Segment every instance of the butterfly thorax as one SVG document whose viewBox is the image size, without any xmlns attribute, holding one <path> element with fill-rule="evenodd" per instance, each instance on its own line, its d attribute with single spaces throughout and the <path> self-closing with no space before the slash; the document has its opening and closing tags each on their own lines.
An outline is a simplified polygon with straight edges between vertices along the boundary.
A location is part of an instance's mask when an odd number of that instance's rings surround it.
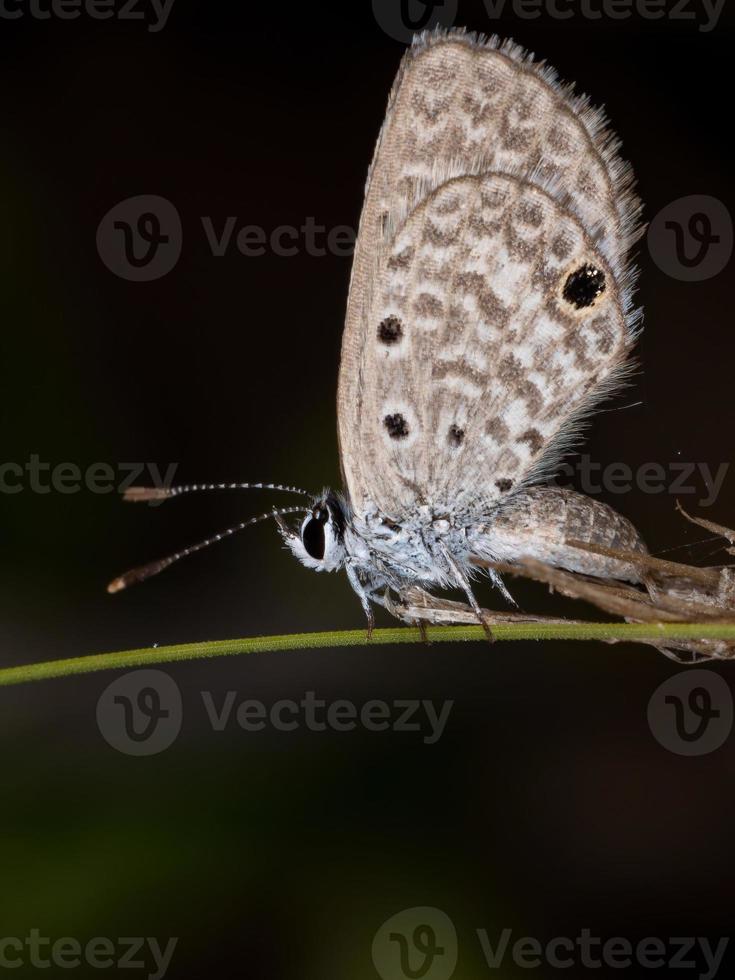
<svg viewBox="0 0 735 980">
<path fill-rule="evenodd" d="M 382 585 L 399 591 L 410 583 L 443 587 L 453 584 L 452 561 L 464 567 L 468 564 L 472 549 L 469 536 L 470 528 L 447 511 L 437 512 L 428 507 L 418 507 L 415 515 L 402 521 L 385 516 L 373 509 L 362 515 L 351 514 L 345 526 L 344 539 L 347 564 L 353 568 L 364 582 L 369 582 L 372 589 L 378 589 Z"/>
</svg>

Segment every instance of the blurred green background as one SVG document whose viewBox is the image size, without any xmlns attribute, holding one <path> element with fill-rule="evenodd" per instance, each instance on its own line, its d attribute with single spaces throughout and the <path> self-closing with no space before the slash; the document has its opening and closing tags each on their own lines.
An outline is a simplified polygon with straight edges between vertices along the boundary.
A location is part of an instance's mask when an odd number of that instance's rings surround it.
<svg viewBox="0 0 735 980">
<path fill-rule="evenodd" d="M 111 749 L 96 726 L 96 702 L 115 675 L 104 674 L 0 691 L 4 774 L 0 826 L 0 937 L 26 937 L 34 927 L 49 937 L 179 936 L 168 977 L 370 978 L 372 937 L 386 919 L 405 908 L 434 905 L 449 914 L 459 933 L 458 979 L 526 974 L 511 964 L 493 972 L 484 964 L 475 929 L 548 939 L 589 929 L 604 937 L 727 935 L 732 925 L 733 741 L 698 759 L 675 756 L 653 739 L 645 714 L 652 692 L 678 668 L 649 647 L 516 643 L 320 651 L 195 662 L 167 667 L 182 692 L 184 719 L 180 737 L 160 755 L 136 758 Z M 357 225 L 367 167 L 403 46 L 382 29 L 376 4 L 248 5 L 176 0 L 164 29 L 148 32 L 145 21 L 0 19 L 0 190 L 3 291 L 0 428 L 2 462 L 95 463 L 178 463 L 177 481 L 275 480 L 316 488 L 339 484 L 334 401 L 350 259 L 333 255 L 211 256 L 200 218 L 257 225 Z M 276 497 L 202 497 L 155 508 L 122 506 L 115 494 L 33 492 L 2 495 L 1 666 L 133 647 L 260 634 L 362 626 L 362 612 L 344 576 L 313 576 L 285 554 L 272 525 L 262 525 L 116 598 L 103 591 L 113 575 L 265 509 Z M 725 15 L 710 33 L 687 20 L 521 18 L 510 10 L 492 22 L 483 4 L 460 0 L 456 23 L 512 36 L 604 103 L 635 167 L 648 218 L 677 197 L 701 193 L 732 201 L 732 167 L 726 135 L 733 31 Z M 644 404 L 596 416 L 582 450 L 601 462 L 730 462 L 733 425 L 731 269 L 699 285 L 668 278 L 650 259 L 643 242 L 640 298 L 647 311 L 639 377 L 615 405 Z M 428 746 L 417 733 L 213 732 L 202 706 L 202 691 L 272 702 L 313 692 L 328 700 L 453 699 L 444 737 Z M 115 277 L 99 258 L 94 238 L 101 219 L 119 201 L 138 194 L 161 194 L 177 207 L 184 227 L 181 261 L 162 279 L 140 284 Z M 634 493 L 602 497 L 635 522 L 655 552 L 707 537 L 675 514 L 673 496 Z M 519 583 L 514 590 L 525 609 L 571 615 L 585 610 Z M 735 526 L 730 476 L 717 502 L 701 516 Z M 671 554 L 686 560 L 723 560 L 707 544 Z M 80 968 L 62 975 L 101 976 L 106 971 Z"/>
</svg>

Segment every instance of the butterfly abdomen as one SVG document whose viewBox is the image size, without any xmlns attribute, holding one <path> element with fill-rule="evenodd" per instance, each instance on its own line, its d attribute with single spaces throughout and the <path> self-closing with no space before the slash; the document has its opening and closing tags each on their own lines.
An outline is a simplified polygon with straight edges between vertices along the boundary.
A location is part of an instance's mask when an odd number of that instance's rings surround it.
<svg viewBox="0 0 735 980">
<path fill-rule="evenodd" d="M 641 576 L 635 564 L 612 556 L 609 552 L 647 554 L 646 546 L 631 522 L 604 503 L 568 489 L 539 487 L 525 490 L 508 502 L 472 541 L 479 557 L 491 555 L 497 559 L 534 558 L 581 574 L 639 582 Z"/>
</svg>

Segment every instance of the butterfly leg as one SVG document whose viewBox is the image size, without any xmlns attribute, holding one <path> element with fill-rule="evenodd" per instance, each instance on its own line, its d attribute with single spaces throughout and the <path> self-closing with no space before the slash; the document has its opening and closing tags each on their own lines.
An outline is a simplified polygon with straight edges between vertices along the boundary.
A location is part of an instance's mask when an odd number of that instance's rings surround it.
<svg viewBox="0 0 735 980">
<path fill-rule="evenodd" d="M 422 638 L 428 643 L 428 636 L 423 633 L 427 623 L 433 625 L 462 624 L 476 624 L 476 617 L 471 607 L 467 604 L 437 597 L 418 587 L 411 587 L 393 598 L 387 589 L 384 595 L 383 604 L 389 613 L 407 624 L 417 626 L 422 633 Z"/>
<path fill-rule="evenodd" d="M 470 581 L 463 569 L 456 561 L 448 550 L 444 547 L 443 554 L 455 578 L 458 585 L 463 589 L 474 614 L 484 630 L 487 638 L 490 643 L 494 643 L 494 638 L 487 615 L 481 607 L 473 593 Z"/>
<path fill-rule="evenodd" d="M 360 600 L 362 607 L 367 619 L 367 641 L 370 642 L 374 630 L 375 622 L 368 591 L 361 581 L 355 569 L 351 564 L 346 563 L 346 571 L 350 584 Z"/>
<path fill-rule="evenodd" d="M 477 623 L 477 615 L 469 604 L 436 596 L 417 586 L 412 586 L 399 592 L 395 600 L 387 591 L 382 598 L 382 603 L 389 613 L 404 622 L 415 625 L 422 620 L 431 625 L 473 625 Z M 520 623 L 537 623 L 568 624 L 574 620 L 528 615 L 518 612 L 499 612 L 491 610 L 482 610 L 487 621 L 491 626 Z"/>
</svg>

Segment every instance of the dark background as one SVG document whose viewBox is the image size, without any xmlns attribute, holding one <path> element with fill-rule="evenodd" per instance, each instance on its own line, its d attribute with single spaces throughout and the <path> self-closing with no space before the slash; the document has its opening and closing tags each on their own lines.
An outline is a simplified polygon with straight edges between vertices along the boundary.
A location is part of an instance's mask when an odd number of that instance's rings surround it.
<svg viewBox="0 0 735 980">
<path fill-rule="evenodd" d="M 26 936 L 34 926 L 52 937 L 180 936 L 169 977 L 374 977 L 369 945 L 381 922 L 407 906 L 438 906 L 452 916 L 460 936 L 459 978 L 487 976 L 473 929 L 549 938 L 589 929 L 603 936 L 728 935 L 732 927 L 733 737 L 714 753 L 686 760 L 663 749 L 649 731 L 645 710 L 652 692 L 678 668 L 647 646 L 513 643 L 381 648 L 265 655 L 171 665 L 186 710 L 182 736 L 162 755 L 132 759 L 109 748 L 96 727 L 95 706 L 112 673 L 1 690 L 3 789 L 0 810 L 0 936 Z M 334 398 L 350 259 L 336 256 L 212 256 L 199 218 L 259 225 L 357 225 L 367 167 L 403 46 L 381 29 L 369 2 L 287 5 L 176 0 L 165 29 L 153 34 L 142 21 L 0 19 L 0 236 L 2 287 L 0 458 L 24 464 L 34 452 L 47 463 L 178 463 L 177 481 L 276 480 L 307 486 L 339 485 Z M 273 526 L 264 524 L 123 595 L 109 597 L 103 587 L 115 574 L 265 509 L 280 495 L 209 496 L 152 508 L 122 506 L 115 494 L 32 492 L 2 495 L 0 666 L 150 645 L 363 625 L 362 612 L 344 576 L 311 575 L 283 552 Z M 456 24 L 516 38 L 605 105 L 637 174 L 648 220 L 677 197 L 707 193 L 731 206 L 730 98 L 733 31 L 726 12 L 711 33 L 690 20 L 522 19 L 509 12 L 493 23 L 481 4 L 460 0 Z M 702 283 L 683 283 L 655 266 L 643 241 L 640 251 L 645 330 L 639 349 L 642 373 L 614 405 L 644 404 L 596 416 L 582 450 L 601 462 L 727 462 L 732 458 L 733 396 L 732 267 Z M 453 714 L 441 742 L 427 747 L 416 734 L 212 733 L 202 710 L 202 690 L 272 701 L 313 690 L 326 699 L 454 698 Z M 138 194 L 160 194 L 177 206 L 184 228 L 182 259 L 163 279 L 138 284 L 115 276 L 101 261 L 94 241 L 101 218 L 119 201 Z M 602 495 L 636 523 L 654 552 L 706 537 L 675 514 L 672 494 Z M 580 612 L 562 599 L 516 584 L 524 608 L 564 615 Z M 718 500 L 700 515 L 735 526 L 730 475 Z M 685 560 L 720 560 L 706 545 L 672 554 Z"/>
</svg>

